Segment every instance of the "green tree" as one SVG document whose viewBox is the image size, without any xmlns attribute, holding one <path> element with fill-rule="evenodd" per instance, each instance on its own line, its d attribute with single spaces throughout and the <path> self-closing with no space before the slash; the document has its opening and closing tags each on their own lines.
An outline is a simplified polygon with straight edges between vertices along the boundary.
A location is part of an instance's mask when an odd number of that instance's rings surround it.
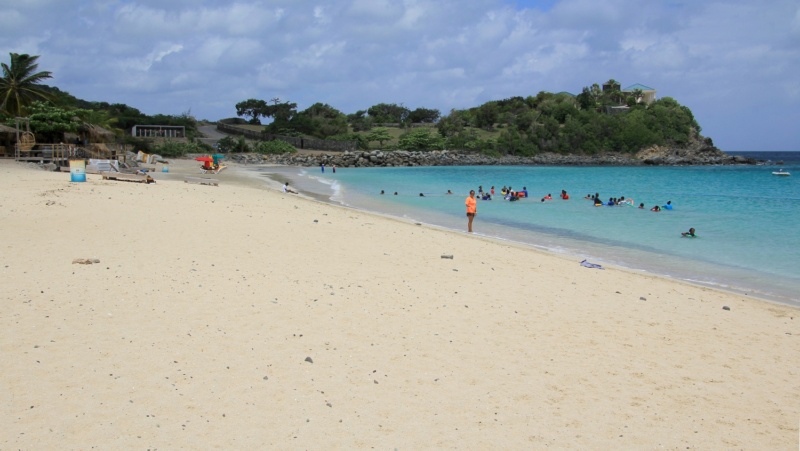
<svg viewBox="0 0 800 451">
<path fill-rule="evenodd" d="M 28 105 L 36 99 L 47 100 L 47 96 L 39 85 L 43 80 L 52 78 L 51 72 L 45 71 L 37 72 L 38 66 L 37 61 L 39 57 L 25 54 L 10 53 L 10 64 L 1 63 L 3 75 L 0 79 L 0 112 L 12 117 L 17 116 L 23 116 L 26 112 Z"/>
<path fill-rule="evenodd" d="M 561 124 L 565 122 L 569 116 L 577 114 L 577 111 L 571 103 L 566 102 L 562 102 L 556 104 L 553 108 L 552 112 L 552 116 Z"/>
<path fill-rule="evenodd" d="M 511 155 L 532 155 L 534 152 L 534 146 L 529 142 L 523 139 L 523 136 L 515 126 L 511 125 L 507 130 L 503 131 L 497 141 L 497 146 L 499 150 Z"/>
<path fill-rule="evenodd" d="M 290 123 L 294 119 L 297 114 L 297 104 L 289 102 L 282 102 L 278 99 L 273 99 L 273 105 L 268 105 L 265 111 L 264 117 L 272 117 L 274 121 L 265 128 L 266 133 L 296 135 L 297 133 Z"/>
<path fill-rule="evenodd" d="M 347 115 L 347 119 L 351 126 L 354 131 L 367 131 L 371 129 L 374 119 L 365 115 L 367 114 L 366 110 L 360 110 L 355 113 Z"/>
<path fill-rule="evenodd" d="M 82 123 L 78 116 L 86 113 L 85 110 L 68 109 L 54 106 L 51 104 L 39 101 L 35 101 L 30 104 L 28 117 L 30 121 L 30 126 L 35 135 L 43 142 L 60 142 L 64 140 L 64 133 L 69 132 L 75 133 Z"/>
<path fill-rule="evenodd" d="M 440 150 L 444 148 L 445 140 L 438 134 L 431 133 L 431 129 L 427 127 L 419 127 L 411 130 L 404 134 L 399 138 L 398 147 L 403 150 Z"/>
<path fill-rule="evenodd" d="M 638 88 L 637 88 L 633 90 L 632 95 L 634 98 L 636 104 L 641 103 L 644 98 L 644 94 L 642 89 Z"/>
<path fill-rule="evenodd" d="M 348 133 L 347 118 L 343 113 L 329 105 L 318 102 L 307 109 L 299 113 L 290 121 L 289 126 L 295 131 L 323 139 L 326 139 L 332 136 Z"/>
<path fill-rule="evenodd" d="M 520 131 L 527 132 L 531 127 L 536 119 L 538 115 L 533 112 L 529 110 L 519 114 L 515 117 L 513 125 Z"/>
<path fill-rule="evenodd" d="M 614 78 L 610 79 L 602 85 L 603 96 L 606 104 L 620 104 L 621 100 L 621 85 Z"/>
<path fill-rule="evenodd" d="M 218 148 L 221 152 L 226 153 L 239 153 L 250 152 L 250 148 L 244 136 L 240 136 L 236 137 L 230 136 L 226 136 L 218 141 Z"/>
<path fill-rule="evenodd" d="M 263 100 L 255 99 L 251 98 L 240 102 L 235 105 L 238 116 L 250 117 L 249 124 L 259 125 L 261 124 L 260 117 L 268 117 L 268 104 Z"/>
<path fill-rule="evenodd" d="M 412 123 L 436 123 L 439 119 L 441 115 L 439 110 L 437 109 L 417 108 L 409 113 L 408 117 L 408 121 Z"/>
<path fill-rule="evenodd" d="M 375 123 L 405 123 L 410 113 L 409 109 L 401 105 L 381 103 L 368 108 L 367 113 L 373 118 Z"/>
<path fill-rule="evenodd" d="M 476 127 L 491 131 L 493 128 L 499 117 L 499 109 L 496 102 L 488 102 L 478 107 L 475 118 L 475 125 Z"/>
<path fill-rule="evenodd" d="M 593 100 L 594 105 L 598 105 L 601 97 L 602 97 L 602 90 L 599 85 L 600 84 L 594 83 L 589 89 L 589 91 L 590 95 Z"/>
<path fill-rule="evenodd" d="M 452 109 L 449 115 L 445 116 L 439 120 L 436 126 L 440 134 L 444 137 L 448 138 L 460 134 L 468 122 L 468 120 L 466 112 Z"/>
<path fill-rule="evenodd" d="M 578 103 L 581 109 L 586 110 L 591 109 L 596 107 L 595 99 L 593 94 L 589 87 L 583 87 L 581 94 L 578 95 L 577 98 Z"/>
<path fill-rule="evenodd" d="M 117 123 L 117 119 L 111 116 L 107 110 L 99 110 L 85 109 L 79 114 L 79 118 L 85 123 L 95 125 L 107 129 L 111 129 L 115 127 Z"/>
<path fill-rule="evenodd" d="M 135 125 L 148 125 L 148 121 L 152 126 L 153 122 L 150 122 L 148 116 L 137 109 L 124 104 L 108 104 L 103 102 L 101 103 L 93 103 L 90 108 L 93 110 L 100 110 L 107 111 L 111 117 L 115 119 L 118 127 L 124 130 L 129 130 Z"/>
<path fill-rule="evenodd" d="M 381 147 L 383 147 L 383 142 L 391 140 L 391 136 L 387 128 L 375 128 L 369 132 L 366 136 L 366 140 L 369 142 L 379 141 Z"/>
</svg>

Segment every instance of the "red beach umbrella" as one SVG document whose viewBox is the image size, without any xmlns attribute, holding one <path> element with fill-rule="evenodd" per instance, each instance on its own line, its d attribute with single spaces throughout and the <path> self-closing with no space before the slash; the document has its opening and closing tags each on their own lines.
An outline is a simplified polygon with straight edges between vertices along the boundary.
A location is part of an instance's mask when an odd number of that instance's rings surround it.
<svg viewBox="0 0 800 451">
<path fill-rule="evenodd" d="M 207 162 L 213 162 L 213 158 L 209 156 L 203 156 L 199 157 L 196 157 L 195 159 L 196 161 Z"/>
</svg>

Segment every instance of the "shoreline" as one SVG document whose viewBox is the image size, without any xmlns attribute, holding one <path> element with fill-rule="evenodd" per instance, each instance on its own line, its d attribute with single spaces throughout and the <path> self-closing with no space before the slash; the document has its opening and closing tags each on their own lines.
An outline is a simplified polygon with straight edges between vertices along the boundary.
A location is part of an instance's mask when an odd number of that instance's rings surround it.
<svg viewBox="0 0 800 451">
<path fill-rule="evenodd" d="M 3 307 L 0 324 L 4 369 L 0 377 L 9 394 L 2 402 L 2 448 L 265 448 L 433 448 L 716 448 L 783 449 L 797 445 L 800 404 L 800 309 L 613 267 L 600 272 L 558 255 L 317 201 L 267 188 L 264 180 L 234 166 L 217 175 L 220 187 L 185 184 L 181 178 L 198 172 L 193 162 L 177 161 L 151 185 L 105 180 L 90 174 L 84 183 L 69 183 L 69 174 L 39 171 L 11 162 L 0 162 L 0 232 L 7 236 L 0 276 Z M 530 268 L 526 277 L 503 269 L 509 260 Z M 100 259 L 99 265 L 72 264 L 78 257 Z"/>
<path fill-rule="evenodd" d="M 686 265 L 702 266 L 710 269 L 720 265 L 709 262 L 690 260 L 685 257 L 669 256 L 673 271 L 669 272 L 666 268 L 652 263 L 665 257 L 652 251 L 639 250 L 622 246 L 613 246 L 586 239 L 557 236 L 550 238 L 543 232 L 527 231 L 540 238 L 526 241 L 526 232 L 517 230 L 501 224 L 494 224 L 492 229 L 496 233 L 480 233 L 476 235 L 495 240 L 500 243 L 508 243 L 557 256 L 578 259 L 589 258 L 605 265 L 637 273 L 655 276 L 682 283 L 709 288 L 796 308 L 800 307 L 800 300 L 790 297 L 790 292 L 770 292 L 755 286 L 738 286 L 733 283 L 745 277 L 754 277 L 750 271 L 736 270 L 742 273 L 724 280 L 704 280 L 691 277 L 697 274 L 696 269 L 681 272 L 677 269 Z M 318 181 L 317 176 L 312 174 L 315 168 L 281 165 L 249 165 L 240 167 L 244 170 L 260 175 L 257 179 L 274 181 L 273 187 L 279 190 L 282 183 L 289 180 L 295 187 L 302 186 L 301 195 L 327 204 L 341 206 L 400 220 L 410 223 L 419 223 L 446 231 L 461 233 L 461 229 L 448 222 L 446 217 L 434 222 L 418 217 L 425 212 L 420 212 L 415 216 L 399 216 L 389 211 L 345 202 L 344 199 L 335 199 L 335 193 L 324 194 L 323 190 L 330 190 L 330 185 Z M 555 239 L 558 245 L 549 245 Z M 704 270 L 699 274 L 707 274 Z"/>
</svg>

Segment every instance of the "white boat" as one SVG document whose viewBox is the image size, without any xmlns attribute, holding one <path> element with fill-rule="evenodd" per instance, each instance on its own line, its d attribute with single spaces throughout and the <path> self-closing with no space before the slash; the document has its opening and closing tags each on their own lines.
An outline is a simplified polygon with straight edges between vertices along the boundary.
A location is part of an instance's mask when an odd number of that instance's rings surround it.
<svg viewBox="0 0 800 451">
<path fill-rule="evenodd" d="M 778 170 L 780 171 L 773 171 L 772 173 L 773 175 L 782 176 L 789 176 L 792 174 L 788 172 L 787 172 L 782 169 Z"/>
</svg>

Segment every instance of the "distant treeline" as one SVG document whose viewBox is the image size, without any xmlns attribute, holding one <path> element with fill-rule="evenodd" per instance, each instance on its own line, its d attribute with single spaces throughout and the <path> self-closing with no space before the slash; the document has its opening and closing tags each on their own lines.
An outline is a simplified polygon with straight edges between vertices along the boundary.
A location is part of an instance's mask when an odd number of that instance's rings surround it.
<svg viewBox="0 0 800 451">
<path fill-rule="evenodd" d="M 635 94 L 621 93 L 612 79 L 608 84 L 613 88 L 604 91 L 596 84 L 586 88 L 578 95 L 541 92 L 534 96 L 512 98 L 491 101 L 469 109 L 454 109 L 444 116 L 439 110 L 427 108 L 410 108 L 396 104 L 380 103 L 351 114 L 346 114 L 327 104 L 317 103 L 299 112 L 295 103 L 273 99 L 269 101 L 249 99 L 236 104 L 237 115 L 247 119 L 231 118 L 224 122 L 231 123 L 261 124 L 262 119 L 269 120 L 263 129 L 263 134 L 349 141 L 356 141 L 359 148 L 368 149 L 371 143 L 379 143 L 381 149 L 431 150 L 438 149 L 475 150 L 486 154 L 531 156 L 544 152 L 594 154 L 609 152 L 634 152 L 653 145 L 681 147 L 688 144 L 701 130 L 689 109 L 668 96 L 648 104 Z M 60 114 L 80 111 L 81 120 L 116 132 L 120 140 L 148 150 L 149 143 L 129 137 L 127 131 L 135 125 L 184 125 L 190 144 L 197 135 L 197 122 L 190 111 L 177 115 L 145 115 L 137 109 L 124 104 L 81 100 L 54 87 L 43 86 L 50 96 L 50 107 L 58 109 Z M 396 124 L 398 127 L 380 127 L 375 124 Z"/>
</svg>

